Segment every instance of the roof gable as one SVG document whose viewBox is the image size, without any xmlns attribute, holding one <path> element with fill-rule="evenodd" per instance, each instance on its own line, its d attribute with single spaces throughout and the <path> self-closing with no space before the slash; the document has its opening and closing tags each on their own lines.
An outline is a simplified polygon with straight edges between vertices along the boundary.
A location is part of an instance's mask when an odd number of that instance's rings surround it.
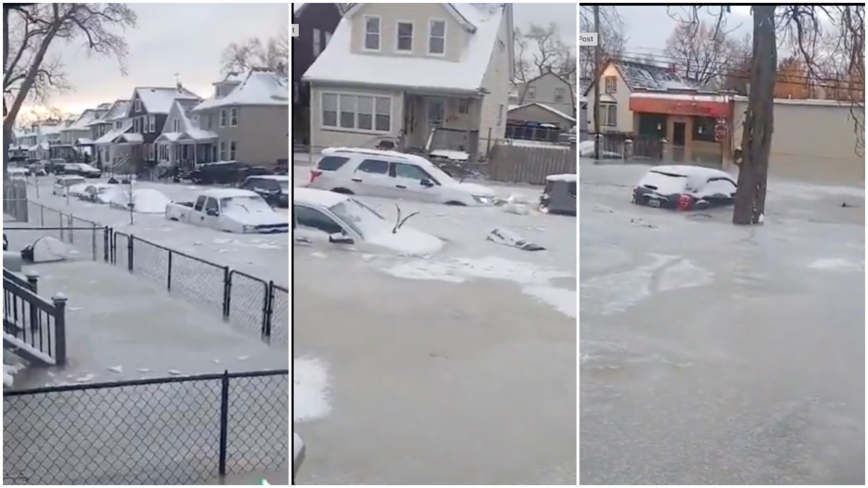
<svg viewBox="0 0 868 488">
<path fill-rule="evenodd" d="M 310 3 L 293 2 L 293 16 L 299 16 L 303 14 L 303 13 L 310 4 Z M 337 3 L 323 3 L 322 5 L 331 5 L 335 6 L 338 14 L 342 15 L 346 9 L 345 8 L 345 4 Z M 351 5 L 350 3 L 346 5 Z"/>
<path fill-rule="evenodd" d="M 146 112 L 150 114 L 167 114 L 171 108 L 172 102 L 176 99 L 182 99 L 201 100 L 201 97 L 181 86 L 175 87 L 139 87 L 135 88 L 132 100 L 139 98 L 142 102 L 143 107 Z M 127 112 L 129 114 L 134 107 L 131 102 Z"/>
<path fill-rule="evenodd" d="M 475 33 L 477 28 L 478 15 L 474 12 L 475 8 L 469 4 L 445 3 L 441 4 L 447 12 L 462 28 L 471 33 Z M 351 18 L 360 12 L 366 4 L 364 3 L 355 3 L 350 5 L 344 14 L 344 18 Z"/>
<path fill-rule="evenodd" d="M 254 68 L 249 71 L 245 79 L 227 95 L 219 98 L 213 97 L 206 100 L 194 108 L 194 111 L 225 106 L 239 106 L 243 105 L 260 106 L 289 106 L 289 84 L 288 79 L 272 71 Z"/>
</svg>

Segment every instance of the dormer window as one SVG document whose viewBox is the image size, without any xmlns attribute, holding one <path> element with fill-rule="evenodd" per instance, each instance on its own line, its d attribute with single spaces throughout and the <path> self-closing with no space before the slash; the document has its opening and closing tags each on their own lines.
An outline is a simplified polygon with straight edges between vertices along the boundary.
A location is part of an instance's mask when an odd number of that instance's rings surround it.
<svg viewBox="0 0 868 488">
<path fill-rule="evenodd" d="M 376 16 L 365 16 L 365 42 L 364 46 L 366 51 L 380 51 L 380 17 Z"/>
<path fill-rule="evenodd" d="M 428 54 L 439 55 L 445 54 L 445 46 L 446 24 L 446 20 L 431 20 L 429 23 L 429 31 Z"/>
</svg>

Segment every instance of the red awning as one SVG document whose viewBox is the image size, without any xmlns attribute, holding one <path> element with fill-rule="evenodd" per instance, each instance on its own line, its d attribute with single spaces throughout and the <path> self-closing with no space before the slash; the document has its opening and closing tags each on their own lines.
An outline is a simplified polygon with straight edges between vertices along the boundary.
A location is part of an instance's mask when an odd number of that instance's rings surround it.
<svg viewBox="0 0 868 488">
<path fill-rule="evenodd" d="M 703 100 L 699 98 L 694 99 L 686 97 L 682 98 L 673 98 L 643 97 L 639 94 L 635 94 L 630 97 L 629 108 L 634 113 L 648 113 L 689 116 L 695 116 L 730 119 L 732 112 L 731 106 L 728 102 Z"/>
</svg>

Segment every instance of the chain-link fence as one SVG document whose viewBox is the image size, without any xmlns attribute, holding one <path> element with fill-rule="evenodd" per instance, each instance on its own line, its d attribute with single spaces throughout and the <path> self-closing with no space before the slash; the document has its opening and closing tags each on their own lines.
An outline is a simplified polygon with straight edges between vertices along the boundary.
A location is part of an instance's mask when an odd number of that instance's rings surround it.
<svg viewBox="0 0 868 488">
<path fill-rule="evenodd" d="M 3 484 L 71 485 L 76 484 L 201 484 L 225 475 L 288 470 L 288 370 L 149 379 L 123 382 L 65 386 L 4 392 Z"/>
<path fill-rule="evenodd" d="M 271 294 L 271 302 L 270 306 L 271 314 L 271 343 L 288 344 L 289 324 L 289 307 L 290 301 L 288 289 L 270 282 Z"/>
<path fill-rule="evenodd" d="M 247 274 L 233 270 L 229 275 L 229 301 L 228 310 L 230 320 L 251 331 L 257 332 L 267 337 L 268 333 L 266 329 L 268 317 L 266 313 L 269 303 L 269 286 L 265 281 Z"/>
</svg>

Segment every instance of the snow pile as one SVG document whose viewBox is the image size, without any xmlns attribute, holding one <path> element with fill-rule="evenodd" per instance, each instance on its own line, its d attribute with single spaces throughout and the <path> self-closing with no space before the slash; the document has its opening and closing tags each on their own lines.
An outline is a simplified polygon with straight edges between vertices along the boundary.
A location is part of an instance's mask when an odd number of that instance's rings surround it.
<svg viewBox="0 0 868 488">
<path fill-rule="evenodd" d="M 65 243 L 53 237 L 46 236 L 38 239 L 29 247 L 32 247 L 32 263 L 54 262 L 64 260 L 80 253 Z"/>
<path fill-rule="evenodd" d="M 455 161 L 465 161 L 469 160 L 470 156 L 467 152 L 462 151 L 446 150 L 436 150 L 430 152 L 429 155 L 436 158 L 443 158 Z"/>
<path fill-rule="evenodd" d="M 3 363 L 3 381 L 4 387 L 12 387 L 14 380 L 14 375 L 26 367 L 21 363 L 17 363 L 13 365 Z M 4 360 L 6 359 L 4 354 Z"/>
<path fill-rule="evenodd" d="M 134 189 L 130 191 L 129 187 L 125 187 L 119 186 L 107 192 L 106 198 L 111 206 L 117 208 L 125 210 L 129 210 L 129 204 L 132 203 L 134 212 L 139 213 L 156 214 L 160 214 L 164 213 L 167 205 L 171 202 L 169 198 L 157 190 L 145 188 L 141 189 Z"/>
<path fill-rule="evenodd" d="M 544 247 L 524 239 L 516 233 L 505 229 L 495 229 L 489 233 L 486 239 L 495 243 L 528 251 L 536 251 L 545 250 Z"/>
<path fill-rule="evenodd" d="M 321 361 L 311 358 L 293 358 L 293 422 L 299 422 L 317 419 L 325 416 L 332 410 L 329 401 L 329 384 L 327 371 L 325 366 Z"/>
</svg>

